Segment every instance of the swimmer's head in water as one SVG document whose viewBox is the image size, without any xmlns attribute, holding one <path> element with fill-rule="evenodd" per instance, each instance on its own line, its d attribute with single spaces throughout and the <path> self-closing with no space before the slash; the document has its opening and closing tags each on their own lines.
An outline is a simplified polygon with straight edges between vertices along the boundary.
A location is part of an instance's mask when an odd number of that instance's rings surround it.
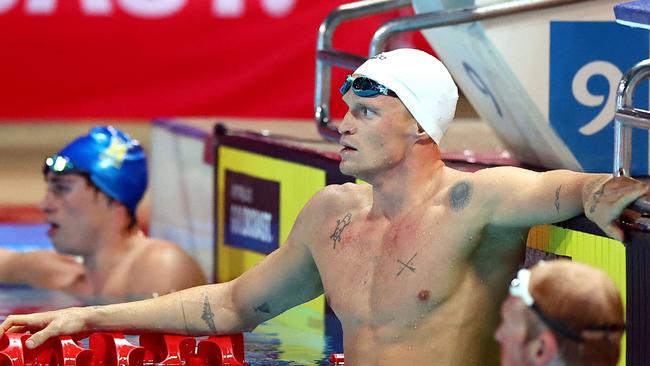
<svg viewBox="0 0 650 366">
<path fill-rule="evenodd" d="M 614 283 L 604 272 L 583 264 L 566 260 L 557 260 L 539 263 L 530 270 L 520 270 L 517 277 L 511 283 L 510 294 L 518 298 L 527 306 L 533 310 L 539 318 L 557 336 L 564 359 L 571 364 L 594 364 L 596 359 L 604 365 L 616 364 L 618 359 L 620 338 L 625 328 L 622 301 Z"/>
<path fill-rule="evenodd" d="M 123 132 L 111 126 L 94 127 L 88 134 L 77 138 L 56 154 L 45 159 L 44 173 L 51 172 L 58 174 L 88 174 L 93 184 L 109 197 L 122 203 L 133 214 L 147 187 L 147 171 L 146 156 L 139 142 Z"/>
<path fill-rule="evenodd" d="M 418 50 L 405 48 L 382 53 L 366 61 L 354 72 L 354 76 L 347 78 L 341 90 L 342 94 L 351 89 L 358 95 L 364 97 L 371 97 L 379 95 L 396 95 L 427 134 L 438 144 L 454 117 L 458 95 L 458 90 L 451 76 L 443 64 L 437 59 L 428 53 Z"/>
</svg>

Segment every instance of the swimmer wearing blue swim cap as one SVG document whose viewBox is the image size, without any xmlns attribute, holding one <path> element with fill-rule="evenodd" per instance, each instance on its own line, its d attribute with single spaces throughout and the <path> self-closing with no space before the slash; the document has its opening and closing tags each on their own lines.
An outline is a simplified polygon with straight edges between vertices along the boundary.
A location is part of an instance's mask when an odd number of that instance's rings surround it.
<svg viewBox="0 0 650 366">
<path fill-rule="evenodd" d="M 110 126 L 94 127 L 86 134 L 75 139 L 58 152 L 46 158 L 43 171 L 48 188 L 41 202 L 41 208 L 49 225 L 47 233 L 57 251 L 16 253 L 0 251 L 0 281 L 62 290 L 80 294 L 114 297 L 135 296 L 151 296 L 205 283 L 205 277 L 197 262 L 176 244 L 148 237 L 138 228 L 135 213 L 147 186 L 147 168 L 145 152 L 139 142 L 120 130 Z"/>
<path fill-rule="evenodd" d="M 147 165 L 146 156 L 139 142 L 123 132 L 111 126 L 94 127 L 88 134 L 77 138 L 57 153 L 45 159 L 44 172 L 52 172 L 56 174 L 66 174 L 70 173 L 87 174 L 91 182 L 100 190 L 108 196 L 125 205 L 129 212 L 134 215 L 138 204 L 144 194 L 147 187 Z"/>
</svg>

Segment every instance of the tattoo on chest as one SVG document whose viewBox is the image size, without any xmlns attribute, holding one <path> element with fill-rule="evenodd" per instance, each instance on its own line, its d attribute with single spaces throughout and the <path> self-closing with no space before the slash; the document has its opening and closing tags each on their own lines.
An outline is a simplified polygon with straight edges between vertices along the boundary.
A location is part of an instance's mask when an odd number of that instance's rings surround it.
<svg viewBox="0 0 650 366">
<path fill-rule="evenodd" d="M 416 269 L 414 265 L 413 260 L 417 255 L 417 251 L 407 262 L 403 262 L 403 261 L 399 259 L 396 261 L 400 264 L 400 268 L 396 275 L 396 277 L 400 276 L 401 273 L 406 269 L 410 270 L 410 271 L 415 273 Z"/>
<path fill-rule="evenodd" d="M 472 192 L 473 188 L 471 183 L 466 181 L 461 181 L 454 186 L 451 191 L 450 198 L 450 205 L 453 211 L 459 211 L 467 207 L 469 203 L 472 196 Z"/>
<path fill-rule="evenodd" d="M 216 315 L 212 312 L 208 297 L 209 296 L 205 295 L 204 296 L 203 312 L 201 318 L 212 332 L 216 332 L 217 331 L 216 326 L 214 320 L 214 315 Z"/>
<path fill-rule="evenodd" d="M 264 303 L 254 308 L 254 309 L 256 312 L 260 312 L 268 314 L 272 313 L 271 312 L 269 304 L 266 302 L 264 302 Z"/>
<path fill-rule="evenodd" d="M 333 249 L 337 249 L 336 248 L 337 243 L 340 243 L 341 239 L 341 235 L 344 229 L 350 224 L 352 215 L 350 214 L 352 213 L 348 213 L 342 218 L 337 220 L 337 225 L 334 231 L 329 238 L 333 240 Z"/>
<path fill-rule="evenodd" d="M 555 207 L 557 212 L 559 213 L 560 211 L 560 191 L 562 187 L 562 185 L 560 185 L 557 189 L 555 193 Z"/>
</svg>

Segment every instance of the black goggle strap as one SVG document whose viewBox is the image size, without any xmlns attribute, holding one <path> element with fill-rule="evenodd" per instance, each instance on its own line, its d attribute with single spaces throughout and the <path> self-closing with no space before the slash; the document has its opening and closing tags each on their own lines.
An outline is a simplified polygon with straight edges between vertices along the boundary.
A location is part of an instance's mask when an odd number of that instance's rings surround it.
<svg viewBox="0 0 650 366">
<path fill-rule="evenodd" d="M 551 318 L 545 315 L 535 302 L 531 307 L 531 308 L 540 318 L 545 324 L 559 335 L 577 343 L 585 342 L 585 338 L 580 334 L 584 331 L 599 332 L 611 333 L 609 332 L 621 332 L 626 330 L 625 325 L 619 324 L 612 324 L 597 326 L 588 326 L 579 331 L 572 330 L 565 324 L 561 321 Z"/>
</svg>

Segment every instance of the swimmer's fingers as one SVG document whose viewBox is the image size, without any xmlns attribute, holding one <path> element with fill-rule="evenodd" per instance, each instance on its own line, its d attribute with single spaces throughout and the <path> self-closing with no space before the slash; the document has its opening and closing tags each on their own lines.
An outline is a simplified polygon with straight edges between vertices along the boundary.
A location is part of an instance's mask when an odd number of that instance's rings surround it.
<svg viewBox="0 0 650 366">
<path fill-rule="evenodd" d="M 40 324 L 47 324 L 39 331 L 38 331 L 26 340 L 26 346 L 31 349 L 40 345 L 50 338 L 65 335 L 70 335 L 74 336 L 79 334 L 88 330 L 85 316 L 83 316 L 84 308 L 70 308 L 48 313 L 44 313 L 48 317 Z"/>
<path fill-rule="evenodd" d="M 80 316 L 80 308 L 69 308 L 69 309 L 26 315 L 10 315 L 0 326 L 0 332 L 4 332 L 15 329 L 28 330 L 34 332 L 26 341 L 27 348 L 32 349 L 44 343 L 47 339 L 62 335 L 74 335 L 86 331 L 84 317 Z"/>
<path fill-rule="evenodd" d="M 37 329 L 42 329 L 48 324 L 47 319 L 48 318 L 47 313 L 36 313 L 38 314 L 24 315 L 11 315 L 6 318 L 0 325 L 0 336 L 6 332 L 15 332 L 16 330 Z"/>
<path fill-rule="evenodd" d="M 606 235 L 616 240 L 623 242 L 624 240 L 624 232 L 617 224 L 611 223 L 609 225 L 605 225 L 601 226 L 601 228 Z"/>
<path fill-rule="evenodd" d="M 6 331 L 8 332 L 6 333 L 26 333 L 30 331 L 28 327 L 24 326 L 14 326 Z"/>
<path fill-rule="evenodd" d="M 585 210 L 586 215 L 593 221 L 609 236 L 618 240 L 623 240 L 623 231 L 614 223 L 621 215 L 626 207 L 641 196 L 648 193 L 649 186 L 643 183 L 628 177 L 615 177 L 608 180 L 598 189 L 594 190 L 589 202 L 588 209 Z"/>
</svg>

